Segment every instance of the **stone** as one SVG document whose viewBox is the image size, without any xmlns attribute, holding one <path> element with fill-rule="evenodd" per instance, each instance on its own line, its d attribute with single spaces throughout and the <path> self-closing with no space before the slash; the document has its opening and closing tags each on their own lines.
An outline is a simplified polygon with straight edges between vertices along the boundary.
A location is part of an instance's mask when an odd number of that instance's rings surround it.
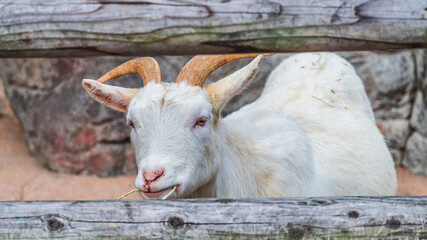
<svg viewBox="0 0 427 240">
<path fill-rule="evenodd" d="M 341 55 L 347 59 L 353 65 L 363 81 L 377 119 L 404 119 L 409 117 L 411 108 L 411 95 L 415 87 L 415 64 L 412 51 L 398 51 L 396 52 L 360 52 L 342 53 Z"/>
<path fill-rule="evenodd" d="M 409 169 L 412 173 L 419 174 L 427 175 L 427 138 L 423 136 L 420 133 L 416 132 L 411 136 L 409 137 L 406 148 L 405 156 L 403 161 L 403 165 Z"/>
<path fill-rule="evenodd" d="M 4 92 L 4 88 L 1 79 L 0 80 L 0 117 L 12 115 L 12 111 L 9 104 L 9 101 L 6 96 Z"/>
<path fill-rule="evenodd" d="M 397 119 L 398 120 L 392 119 L 387 120 L 378 120 L 377 125 L 383 135 L 384 135 L 384 139 L 396 164 L 401 162 L 402 151 L 404 150 L 407 138 L 410 132 L 409 124 L 409 120 Z"/>
<path fill-rule="evenodd" d="M 421 90 L 423 92 L 424 96 L 427 96 L 427 50 L 423 49 L 419 49 L 414 51 L 414 53 L 417 65 L 417 76 L 418 84 L 417 88 Z"/>
<path fill-rule="evenodd" d="M 81 83 L 83 78 L 97 78 L 112 68 L 127 60 L 127 58 L 107 58 L 75 59 L 1 59 L 2 64 L 1 77 L 5 85 L 6 94 L 21 123 L 30 151 L 47 167 L 55 171 L 88 174 L 95 174 L 101 176 L 109 176 L 136 173 L 136 166 L 129 137 L 130 128 L 126 126 L 124 114 L 110 109 L 92 100 L 82 88 Z M 114 80 L 114 84 L 130 87 L 142 86 L 142 82 L 135 76 L 129 76 Z"/>
<path fill-rule="evenodd" d="M 389 150 L 392 157 L 392 160 L 393 158 L 395 164 L 399 164 L 400 165 L 402 161 L 402 156 L 403 152 L 402 150 L 390 148 Z"/>
<path fill-rule="evenodd" d="M 413 106 L 413 110 L 410 122 L 412 127 L 416 129 L 419 133 L 426 137 L 427 137 L 427 105 L 426 101 L 427 101 L 425 96 L 421 91 L 417 91 L 414 104 Z"/>
<path fill-rule="evenodd" d="M 396 164 L 400 164 L 402 160 L 402 155 L 405 149 L 407 139 L 411 131 L 409 125 L 409 121 L 405 119 L 396 119 L 382 120 L 377 120 L 377 125 L 381 132 L 388 147 L 393 159 Z"/>
<path fill-rule="evenodd" d="M 410 131 L 409 126 L 409 121 L 407 120 L 399 119 L 395 120 L 391 119 L 392 120 L 385 120 L 377 121 L 377 125 L 381 131 L 389 148 L 402 149 L 405 147 L 405 143 Z"/>
</svg>

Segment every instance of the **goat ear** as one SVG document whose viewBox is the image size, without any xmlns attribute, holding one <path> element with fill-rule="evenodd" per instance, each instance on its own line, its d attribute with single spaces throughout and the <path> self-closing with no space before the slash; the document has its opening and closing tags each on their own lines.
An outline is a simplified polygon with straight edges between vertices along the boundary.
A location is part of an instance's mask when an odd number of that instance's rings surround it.
<svg viewBox="0 0 427 240">
<path fill-rule="evenodd" d="M 127 112 L 128 107 L 130 102 L 135 95 L 140 89 L 126 88 L 118 87 L 104 84 L 97 81 L 96 80 L 84 79 L 82 84 L 85 89 L 93 99 L 109 107 L 122 112 Z"/>
<path fill-rule="evenodd" d="M 215 112 L 219 113 L 223 107 L 233 96 L 238 94 L 244 90 L 249 84 L 256 74 L 262 61 L 263 56 L 259 55 L 252 61 L 248 65 L 232 74 L 216 82 L 210 84 L 205 88 L 208 93 Z"/>
</svg>

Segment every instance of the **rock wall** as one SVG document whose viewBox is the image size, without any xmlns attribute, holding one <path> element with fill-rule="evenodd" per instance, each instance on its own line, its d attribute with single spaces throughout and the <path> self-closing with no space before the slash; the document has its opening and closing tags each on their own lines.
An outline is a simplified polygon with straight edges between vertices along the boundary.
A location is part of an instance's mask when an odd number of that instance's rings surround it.
<svg viewBox="0 0 427 240">
<path fill-rule="evenodd" d="M 0 79 L 0 118 L 3 117 L 8 116 L 12 114 L 13 114 L 9 104 L 9 102 L 4 92 L 4 87 L 2 82 Z"/>
<path fill-rule="evenodd" d="M 411 135 L 407 138 L 402 164 L 410 169 L 414 173 L 427 175 L 427 51 L 418 51 L 415 53 L 416 65 L 416 75 L 414 91 L 415 95 L 409 120 L 410 130 Z"/>
<path fill-rule="evenodd" d="M 136 169 L 133 150 L 129 140 L 129 129 L 125 123 L 124 114 L 109 109 L 90 99 L 81 86 L 81 79 L 86 78 L 96 78 L 129 58 L 119 57 L 99 57 L 83 59 L 0 59 L 0 77 L 4 84 L 6 94 L 14 111 L 20 120 L 30 151 L 50 169 L 65 172 L 94 174 L 104 176 L 134 173 Z M 426 96 L 427 92 L 426 61 L 427 52 L 422 50 L 380 53 L 372 52 L 355 52 L 339 53 L 353 64 L 363 80 L 380 128 L 384 135 L 396 163 L 406 166 L 415 173 L 427 175 L 427 117 Z M 279 54 L 266 58 L 256 78 L 244 93 L 233 98 L 223 111 L 225 115 L 256 99 L 261 92 L 269 72 L 288 54 Z M 174 81 L 180 69 L 190 57 L 156 57 L 161 67 L 163 81 Z M 250 60 L 243 60 L 226 65 L 212 74 L 208 81 L 218 79 L 245 65 Z M 129 87 L 137 87 L 143 85 L 137 76 L 128 76 L 114 80 L 111 84 Z"/>
</svg>

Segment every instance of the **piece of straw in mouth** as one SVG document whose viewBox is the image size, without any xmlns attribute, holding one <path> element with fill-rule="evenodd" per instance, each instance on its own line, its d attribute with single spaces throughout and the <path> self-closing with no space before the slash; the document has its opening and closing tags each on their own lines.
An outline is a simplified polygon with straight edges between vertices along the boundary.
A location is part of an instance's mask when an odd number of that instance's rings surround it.
<svg viewBox="0 0 427 240">
<path fill-rule="evenodd" d="M 124 194 L 117 199 L 120 200 L 125 197 L 136 192 L 137 192 L 141 191 L 138 189 L 134 189 L 129 192 Z M 176 190 L 177 186 L 175 185 L 169 193 L 168 193 L 164 196 L 163 196 L 161 200 L 165 200 L 166 199 Z"/>
<path fill-rule="evenodd" d="M 165 200 L 166 199 L 176 190 L 177 186 L 178 185 L 175 185 L 172 190 L 163 197 L 162 198 L 161 200 Z"/>
<path fill-rule="evenodd" d="M 141 191 L 138 189 L 134 189 L 129 192 L 124 194 L 117 199 L 120 200 L 125 197 L 136 192 Z"/>
</svg>

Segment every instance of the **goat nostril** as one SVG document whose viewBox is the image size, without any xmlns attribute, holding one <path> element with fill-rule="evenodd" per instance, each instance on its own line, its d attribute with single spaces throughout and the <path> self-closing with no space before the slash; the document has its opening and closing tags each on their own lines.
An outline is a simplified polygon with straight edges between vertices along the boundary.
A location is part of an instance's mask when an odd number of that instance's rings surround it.
<svg viewBox="0 0 427 240">
<path fill-rule="evenodd" d="M 147 184 L 151 184 L 150 183 L 155 181 L 163 175 L 164 171 L 165 170 L 155 170 L 157 171 L 145 172 L 143 174 L 144 179 Z"/>
</svg>

